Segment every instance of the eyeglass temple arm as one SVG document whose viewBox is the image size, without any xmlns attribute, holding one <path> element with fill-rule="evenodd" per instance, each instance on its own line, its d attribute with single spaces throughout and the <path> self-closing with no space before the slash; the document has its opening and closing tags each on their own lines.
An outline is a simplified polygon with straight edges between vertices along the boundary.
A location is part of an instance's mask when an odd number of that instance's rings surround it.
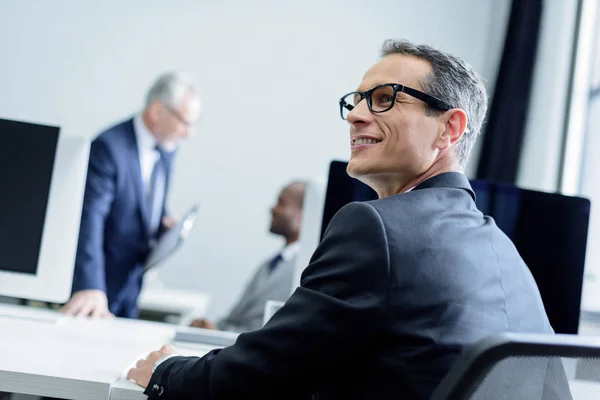
<svg viewBox="0 0 600 400">
<path fill-rule="evenodd" d="M 440 110 L 445 111 L 450 110 L 452 107 L 443 101 L 436 98 L 432 96 L 417 90 L 407 87 L 403 85 L 399 85 L 399 90 L 404 92 L 432 106 Z"/>
</svg>

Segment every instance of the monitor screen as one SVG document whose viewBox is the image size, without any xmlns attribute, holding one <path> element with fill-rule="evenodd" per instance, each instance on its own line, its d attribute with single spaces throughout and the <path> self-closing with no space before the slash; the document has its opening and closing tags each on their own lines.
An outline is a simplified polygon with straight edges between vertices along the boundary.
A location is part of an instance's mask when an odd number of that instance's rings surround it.
<svg viewBox="0 0 600 400">
<path fill-rule="evenodd" d="M 476 204 L 483 213 L 492 217 L 496 223 L 512 241 L 531 271 L 538 286 L 549 318 L 554 330 L 558 333 L 576 334 L 578 331 L 583 278 L 590 209 L 590 200 L 581 198 L 521 189 L 511 185 L 474 180 L 470 182 L 476 195 Z M 328 224 L 335 213 L 346 204 L 352 201 L 364 201 L 377 199 L 376 193 L 366 185 L 346 174 L 347 162 L 333 161 L 330 166 L 322 223 L 321 240 Z"/>
<path fill-rule="evenodd" d="M 0 186 L 2 190 L 0 197 L 0 296 L 60 303 L 65 302 L 70 296 L 90 147 L 89 139 L 75 134 L 63 134 L 70 130 L 69 125 L 57 127 L 28 122 L 0 119 Z"/>
<path fill-rule="evenodd" d="M 321 240 L 323 237 L 326 229 L 330 221 L 340 208 L 349 203 L 355 201 L 366 201 L 378 199 L 376 192 L 368 186 L 357 180 L 349 176 L 346 171 L 347 162 L 338 161 L 332 161 L 330 165 L 325 197 L 325 203 L 323 213 L 323 218 L 321 228 Z"/>
<path fill-rule="evenodd" d="M 50 126 L 0 119 L 0 181 L 2 188 L 2 195 L 0 195 L 0 270 L 29 274 L 36 274 L 52 176 L 59 133 L 59 128 Z"/>
</svg>

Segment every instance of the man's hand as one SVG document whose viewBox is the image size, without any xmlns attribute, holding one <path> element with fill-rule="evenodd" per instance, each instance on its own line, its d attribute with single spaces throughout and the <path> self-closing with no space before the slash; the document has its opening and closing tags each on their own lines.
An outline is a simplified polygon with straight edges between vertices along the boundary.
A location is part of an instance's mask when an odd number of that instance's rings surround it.
<svg viewBox="0 0 600 400">
<path fill-rule="evenodd" d="M 168 344 L 163 346 L 160 350 L 150 353 L 146 359 L 139 360 L 134 368 L 130 369 L 127 375 L 127 378 L 132 380 L 141 387 L 146 388 L 148 385 L 152 376 L 152 371 L 156 362 L 167 355 L 174 354 L 178 354 L 177 350 L 171 345 Z"/>
<path fill-rule="evenodd" d="M 164 216 L 162 220 L 162 224 L 166 230 L 172 229 L 176 224 L 177 226 L 178 221 L 176 218 L 168 216 Z"/>
<path fill-rule="evenodd" d="M 202 328 L 212 330 L 218 330 L 218 327 L 212 322 L 205 319 L 197 319 L 193 321 L 192 321 L 190 325 L 191 327 Z"/>
<path fill-rule="evenodd" d="M 78 316 L 90 316 L 93 318 L 109 318 L 115 316 L 109 311 L 106 293 L 100 290 L 84 290 L 73 293 L 74 294 L 67 304 L 61 307 L 59 311 L 68 315 Z"/>
</svg>

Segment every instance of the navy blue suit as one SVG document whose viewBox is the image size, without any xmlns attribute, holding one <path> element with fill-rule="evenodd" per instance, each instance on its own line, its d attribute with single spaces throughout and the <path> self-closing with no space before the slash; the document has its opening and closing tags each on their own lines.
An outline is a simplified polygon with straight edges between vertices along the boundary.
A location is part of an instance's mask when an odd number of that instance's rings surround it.
<svg viewBox="0 0 600 400">
<path fill-rule="evenodd" d="M 151 236 L 149 225 L 149 211 L 146 204 L 133 118 L 103 131 L 92 143 L 91 147 L 77 252 L 73 284 L 73 292 L 88 289 L 99 289 L 107 294 L 109 310 L 118 317 L 136 318 L 138 314 L 137 301 L 141 288 L 142 280 L 142 265 L 149 252 Z M 167 161 L 166 188 L 167 192 L 170 173 L 171 161 L 168 156 Z M 161 214 L 165 215 L 164 200 Z"/>
</svg>

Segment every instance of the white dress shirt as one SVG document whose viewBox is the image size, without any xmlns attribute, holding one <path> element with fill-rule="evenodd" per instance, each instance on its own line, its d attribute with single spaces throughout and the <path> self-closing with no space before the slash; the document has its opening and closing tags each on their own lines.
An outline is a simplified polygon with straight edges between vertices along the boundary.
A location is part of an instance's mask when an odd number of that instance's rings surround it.
<svg viewBox="0 0 600 400">
<path fill-rule="evenodd" d="M 145 124 L 141 114 L 134 116 L 134 129 L 136 137 L 140 167 L 141 176 L 144 187 L 144 191 L 146 198 L 149 194 L 151 183 L 150 182 L 155 163 L 160 160 L 160 154 L 156 148 L 158 143 L 156 139 Z M 154 210 L 148 210 L 150 220 L 150 228 L 152 232 L 156 232 L 160 226 L 160 213 L 165 194 L 164 192 L 166 184 L 166 177 L 164 174 L 157 183 L 159 192 Z"/>
<path fill-rule="evenodd" d="M 299 251 L 300 247 L 300 245 L 299 241 L 295 241 L 295 242 L 285 246 L 283 250 L 281 252 L 282 259 L 287 262 L 290 261 L 296 256 Z"/>
<path fill-rule="evenodd" d="M 153 168 L 160 156 L 158 152 L 155 148 L 157 141 L 154 136 L 147 127 L 144 122 L 140 113 L 134 117 L 134 129 L 137 143 L 141 175 L 144 186 L 145 192 L 147 195 L 149 188 L 149 183 Z"/>
</svg>

